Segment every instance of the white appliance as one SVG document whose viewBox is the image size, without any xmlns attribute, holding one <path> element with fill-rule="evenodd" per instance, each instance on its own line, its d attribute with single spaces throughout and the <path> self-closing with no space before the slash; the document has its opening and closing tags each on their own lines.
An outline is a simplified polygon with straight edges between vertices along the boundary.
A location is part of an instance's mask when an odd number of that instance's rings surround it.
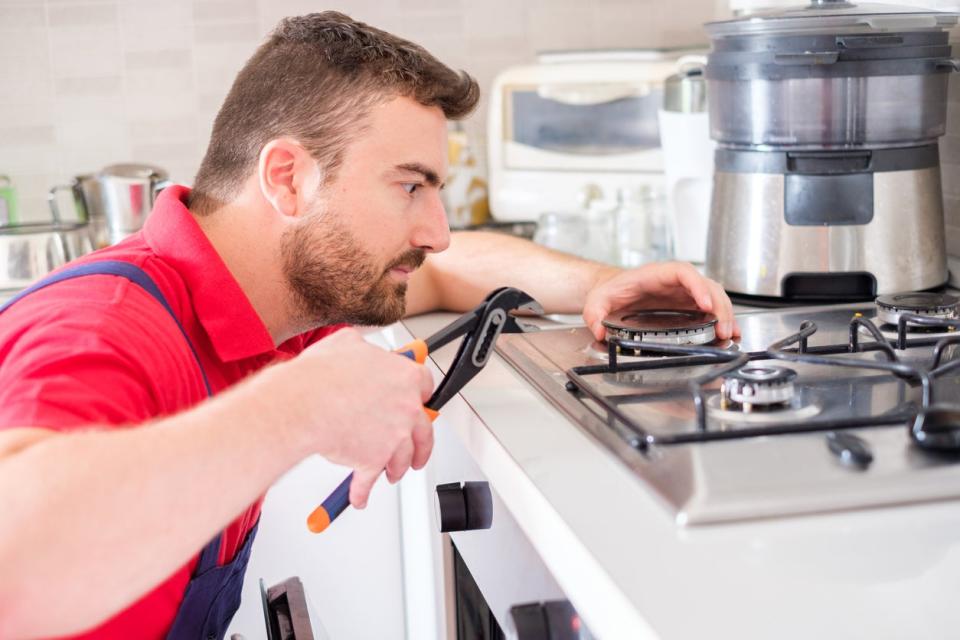
<svg viewBox="0 0 960 640">
<path fill-rule="evenodd" d="M 613 200 L 619 190 L 635 188 L 647 184 L 662 190 L 664 177 L 657 113 L 663 102 L 663 81 L 676 71 L 676 60 L 691 50 L 619 50 L 542 53 L 535 64 L 506 69 L 495 78 L 488 112 L 488 154 L 491 212 L 499 221 L 531 221 L 548 212 L 568 212 L 582 210 L 586 198 Z"/>
<path fill-rule="evenodd" d="M 677 72 L 666 80 L 663 106 L 658 115 L 663 152 L 667 202 L 669 207 L 675 259 L 701 264 L 705 262 L 713 179 L 715 142 L 710 138 L 706 89 L 703 71 L 706 64 L 706 56 L 686 56 L 677 61 Z"/>
</svg>

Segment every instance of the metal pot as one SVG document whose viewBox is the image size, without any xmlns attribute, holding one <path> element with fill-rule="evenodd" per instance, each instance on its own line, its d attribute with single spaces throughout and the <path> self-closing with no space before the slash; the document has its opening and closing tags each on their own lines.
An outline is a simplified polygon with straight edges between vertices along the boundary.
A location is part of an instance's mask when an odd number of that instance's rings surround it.
<svg viewBox="0 0 960 640">
<path fill-rule="evenodd" d="M 728 146 L 805 149 L 916 146 L 935 142 L 945 131 L 948 77 L 960 64 L 951 54 L 947 30 L 956 25 L 959 15 L 878 4 L 854 4 L 838 0 L 821 0 L 803 8 L 774 11 L 706 25 L 713 45 L 705 72 L 710 98 L 711 137 Z"/>
<path fill-rule="evenodd" d="M 85 223 L 74 223 L 68 224 L 55 222 L 6 226 L 0 226 L 0 291 L 7 293 L 18 291 L 70 261 L 92 251 L 94 247 L 89 225 Z"/>
<path fill-rule="evenodd" d="M 48 200 L 54 220 L 62 220 L 57 199 L 57 191 L 68 190 L 72 195 L 78 218 L 90 223 L 95 244 L 98 248 L 117 243 L 140 229 L 148 216 L 159 191 L 171 184 L 166 171 L 154 166 L 128 163 L 111 165 L 94 174 L 76 176 L 70 184 L 53 186 L 49 191 Z"/>
</svg>

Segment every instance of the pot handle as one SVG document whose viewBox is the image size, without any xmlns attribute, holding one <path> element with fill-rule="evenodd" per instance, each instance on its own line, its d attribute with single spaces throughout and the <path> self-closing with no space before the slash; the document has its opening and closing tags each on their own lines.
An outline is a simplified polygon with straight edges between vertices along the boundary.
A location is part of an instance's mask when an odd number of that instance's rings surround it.
<svg viewBox="0 0 960 640">
<path fill-rule="evenodd" d="M 683 55 L 677 59 L 676 64 L 677 73 L 683 76 L 697 75 L 702 73 L 707 64 L 708 60 L 706 55 L 697 54 Z"/>
<path fill-rule="evenodd" d="M 948 58 L 939 60 L 935 63 L 935 67 L 938 69 L 946 68 L 952 71 L 960 71 L 960 58 Z"/>
<path fill-rule="evenodd" d="M 827 65 L 836 63 L 839 58 L 839 51 L 809 51 L 811 52 L 775 54 L 774 59 L 775 64 L 786 66 L 804 66 Z"/>
<path fill-rule="evenodd" d="M 59 206 L 57 202 L 57 192 L 61 190 L 69 190 L 72 195 L 74 184 L 62 184 L 51 187 L 48 192 L 47 198 L 53 222 L 58 225 L 62 222 Z"/>
<path fill-rule="evenodd" d="M 168 179 L 161 179 L 152 183 L 151 188 L 151 202 L 156 200 L 157 197 L 162 190 L 174 184 L 174 182 Z"/>
</svg>

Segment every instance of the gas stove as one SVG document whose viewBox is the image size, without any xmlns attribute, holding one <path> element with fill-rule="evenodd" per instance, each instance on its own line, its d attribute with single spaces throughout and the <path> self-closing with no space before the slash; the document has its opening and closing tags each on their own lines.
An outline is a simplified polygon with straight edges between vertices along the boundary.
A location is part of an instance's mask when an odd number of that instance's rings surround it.
<svg viewBox="0 0 960 640">
<path fill-rule="evenodd" d="M 715 317 L 693 311 L 627 309 L 606 319 L 608 342 L 599 344 L 585 326 L 501 336 L 497 351 L 572 421 L 609 449 L 659 495 L 680 526 L 960 498 L 960 298 L 935 292 L 881 296 L 875 303 L 787 309 L 738 316 L 743 338 L 721 343 L 714 334 Z"/>
</svg>

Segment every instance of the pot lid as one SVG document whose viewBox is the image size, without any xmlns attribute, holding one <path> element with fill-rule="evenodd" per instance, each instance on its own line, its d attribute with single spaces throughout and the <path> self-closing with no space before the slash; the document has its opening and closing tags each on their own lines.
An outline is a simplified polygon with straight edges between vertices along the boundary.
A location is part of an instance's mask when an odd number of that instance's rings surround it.
<svg viewBox="0 0 960 640">
<path fill-rule="evenodd" d="M 101 170 L 99 176 L 105 176 L 136 179 L 167 179 L 168 175 L 164 169 L 154 166 L 144 164 L 130 163 L 121 163 L 108 166 Z"/>
<path fill-rule="evenodd" d="M 713 38 L 746 35 L 766 35 L 850 33 L 874 33 L 912 31 L 940 31 L 957 25 L 959 14 L 890 4 L 872 3 L 856 3 L 843 0 L 813 0 L 808 6 L 761 11 L 733 20 L 712 22 L 705 25 L 708 34 Z"/>
</svg>

